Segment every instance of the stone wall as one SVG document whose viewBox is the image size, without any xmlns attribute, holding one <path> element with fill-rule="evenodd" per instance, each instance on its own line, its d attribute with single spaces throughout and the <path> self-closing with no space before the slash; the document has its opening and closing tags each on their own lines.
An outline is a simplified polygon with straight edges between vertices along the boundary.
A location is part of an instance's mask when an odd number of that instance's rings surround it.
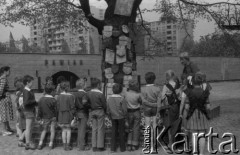
<svg viewBox="0 0 240 155">
<path fill-rule="evenodd" d="M 36 70 L 43 81 L 41 82 L 44 83 L 45 78 L 54 74 L 60 71 L 69 71 L 74 73 L 78 76 L 86 75 L 90 74 L 90 76 L 95 77 L 101 78 L 101 55 L 75 55 L 57 54 L 59 55 L 51 54 L 28 54 L 22 53 L 20 54 L 13 53 L 9 54 L 0 54 L 0 66 L 9 65 L 12 73 L 9 79 L 10 88 L 13 89 L 13 81 L 16 76 L 22 76 L 26 74 L 36 77 Z M 200 69 L 207 74 L 208 80 L 231 80 L 240 79 L 240 58 L 231 58 L 209 57 L 194 57 L 190 59 L 199 65 Z M 144 85 L 144 74 L 149 71 L 153 71 L 157 76 L 156 83 L 161 84 L 164 82 L 165 72 L 170 69 L 174 70 L 179 77 L 183 68 L 179 61 L 179 57 L 156 57 L 153 59 L 145 59 L 144 61 L 142 56 L 137 56 L 137 62 L 138 74 L 141 75 L 141 81 Z M 34 83 L 34 88 L 37 88 L 37 79 Z M 60 64 L 62 60 L 63 64 Z"/>
</svg>

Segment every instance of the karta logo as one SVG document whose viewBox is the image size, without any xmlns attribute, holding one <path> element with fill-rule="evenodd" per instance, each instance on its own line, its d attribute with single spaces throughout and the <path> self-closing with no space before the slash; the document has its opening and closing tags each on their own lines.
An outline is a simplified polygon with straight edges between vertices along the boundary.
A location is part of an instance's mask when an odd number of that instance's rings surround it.
<svg viewBox="0 0 240 155">
<path fill-rule="evenodd" d="M 236 138 L 233 134 L 228 132 L 223 134 L 221 138 L 224 139 L 228 138 L 228 140 L 224 141 L 221 142 L 218 146 L 218 150 L 214 149 L 214 138 L 219 138 L 219 134 L 217 133 L 213 133 L 213 129 L 211 126 L 208 133 L 207 134 L 201 133 L 194 133 L 194 131 L 191 135 L 192 139 L 192 150 L 189 145 L 190 139 L 191 141 L 190 136 L 186 133 L 177 133 L 175 137 L 175 138 L 180 137 L 181 137 L 181 139 L 177 141 L 174 142 L 170 149 L 164 141 L 163 138 L 169 129 L 170 128 L 167 129 L 164 127 L 160 130 L 158 126 L 155 130 L 155 132 L 151 126 L 149 126 L 144 129 L 144 146 L 143 150 L 142 150 L 144 154 L 158 154 L 157 147 L 157 143 L 159 143 L 162 148 L 166 153 L 173 154 L 173 153 L 177 154 L 188 153 L 198 154 L 199 153 L 198 149 L 199 143 L 199 139 L 202 138 L 206 138 L 207 140 L 207 148 L 208 152 L 212 154 L 216 154 L 219 152 L 224 154 L 228 154 L 233 153 L 237 154 L 239 151 L 236 147 Z M 171 153 L 169 153 L 170 152 L 165 149 L 167 148 L 170 150 L 172 150 Z M 160 133 L 154 137 L 153 135 L 156 135 L 153 133 Z M 181 150 L 179 147 L 180 145 L 183 146 Z M 226 147 L 229 146 L 231 147 Z"/>
</svg>

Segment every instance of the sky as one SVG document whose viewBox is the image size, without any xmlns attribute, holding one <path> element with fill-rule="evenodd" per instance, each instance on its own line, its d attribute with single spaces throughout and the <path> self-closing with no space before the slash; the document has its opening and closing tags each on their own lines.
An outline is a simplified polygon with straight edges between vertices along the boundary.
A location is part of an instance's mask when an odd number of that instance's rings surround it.
<svg viewBox="0 0 240 155">
<path fill-rule="evenodd" d="M 0 42 L 5 42 L 9 40 L 9 35 L 11 31 L 15 40 L 18 40 L 23 37 L 21 36 L 23 35 L 27 38 L 31 37 L 30 36 L 30 28 L 19 24 L 15 23 L 13 28 L 11 27 L 5 27 L 5 26 L 0 24 Z M 216 25 L 212 22 L 208 22 L 205 20 L 201 20 L 196 24 L 196 28 L 194 30 L 194 40 L 199 40 L 200 36 L 202 36 L 206 35 L 210 33 L 213 33 L 216 27 Z M 155 21 L 159 19 L 160 15 L 156 13 L 145 13 L 147 14 L 143 14 L 143 19 L 150 22 L 151 21 Z M 157 0 L 143 0 L 141 5 L 140 8 L 142 9 L 146 8 L 149 9 L 153 8 L 156 1 Z M 104 1 L 102 0 L 101 1 L 97 0 L 90 0 L 90 5 L 91 5 L 102 8 L 106 8 L 106 5 Z M 213 1 L 217 1 L 215 0 L 210 0 Z"/>
</svg>

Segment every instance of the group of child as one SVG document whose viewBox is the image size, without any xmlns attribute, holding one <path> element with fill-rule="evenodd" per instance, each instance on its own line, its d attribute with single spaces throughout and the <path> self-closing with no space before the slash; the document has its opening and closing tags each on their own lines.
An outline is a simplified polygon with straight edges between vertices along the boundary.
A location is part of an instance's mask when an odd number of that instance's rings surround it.
<svg viewBox="0 0 240 155">
<path fill-rule="evenodd" d="M 117 145 L 117 134 L 119 137 L 120 151 L 123 152 L 127 150 L 132 151 L 137 150 L 139 146 L 139 138 L 141 135 L 140 129 L 141 115 L 142 110 L 145 118 L 145 125 L 148 126 L 152 124 L 155 128 L 157 125 L 157 117 L 160 111 L 164 111 L 166 114 L 165 104 L 174 105 L 176 99 L 180 99 L 181 94 L 179 82 L 173 71 L 168 71 L 166 75 L 166 83 L 161 91 L 160 87 L 154 84 L 156 77 L 152 71 L 145 74 L 146 85 L 140 90 L 139 83 L 133 80 L 129 81 L 129 86 L 127 92 L 123 92 L 123 87 L 119 84 L 114 84 L 112 88 L 113 94 L 106 99 L 101 87 L 101 81 L 95 77 L 91 79 L 91 91 L 86 90 L 86 78 L 80 78 L 76 83 L 76 90 L 70 92 L 70 86 L 68 81 L 62 80 L 59 85 L 60 90 L 58 94 L 56 94 L 56 90 L 51 82 L 45 85 L 44 95 L 37 104 L 34 95 L 31 89 L 32 85 L 33 77 L 27 75 L 20 79 L 16 80 L 15 85 L 17 88 L 18 126 L 19 141 L 18 145 L 27 149 L 36 149 L 36 147 L 31 141 L 31 131 L 33 122 L 35 115 L 39 121 L 40 119 L 43 128 L 37 149 L 43 149 L 43 141 L 49 126 L 51 131 L 49 147 L 53 150 L 54 146 L 55 128 L 58 123 L 62 130 L 62 140 L 65 151 L 73 149 L 70 144 L 71 136 L 71 124 L 73 120 L 77 120 L 78 134 L 78 147 L 80 151 L 89 150 L 90 148 L 86 145 L 85 138 L 88 119 L 92 119 L 92 149 L 94 152 L 99 151 L 104 151 L 105 123 L 104 121 L 107 114 L 112 120 L 111 139 L 111 151 L 116 153 Z M 168 116 L 168 121 L 169 122 L 174 121 L 169 119 L 176 119 L 182 115 L 178 113 L 182 111 L 182 105 L 179 111 L 180 103 L 176 106 L 179 108 L 173 108 L 172 111 L 176 111 L 174 116 Z M 170 98 L 170 94 L 174 94 L 176 98 L 172 99 Z M 201 85 L 201 82 L 195 80 L 194 82 Z M 193 94 L 186 90 L 186 95 Z M 167 112 L 172 110 L 169 106 Z M 168 140 L 172 142 L 171 135 Z M 174 100 L 172 104 L 170 100 Z"/>
</svg>

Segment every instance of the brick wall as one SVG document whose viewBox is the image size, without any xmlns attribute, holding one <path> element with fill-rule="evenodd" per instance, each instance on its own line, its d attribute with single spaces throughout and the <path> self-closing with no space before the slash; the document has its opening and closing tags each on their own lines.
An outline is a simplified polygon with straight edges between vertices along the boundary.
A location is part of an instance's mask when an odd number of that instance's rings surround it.
<svg viewBox="0 0 240 155">
<path fill-rule="evenodd" d="M 90 74 L 92 76 L 101 78 L 101 55 L 67 55 L 61 54 L 57 55 L 53 54 L 23 54 L 25 53 L 17 54 L 13 53 L 11 54 L 0 54 L 0 66 L 9 65 L 12 73 L 9 79 L 10 88 L 13 89 L 13 79 L 17 76 L 22 76 L 26 74 L 36 77 L 36 69 L 43 82 L 47 76 L 51 76 L 56 73 L 60 71 L 68 71 L 72 72 L 78 76 Z M 202 71 L 206 73 L 209 80 L 225 80 L 240 79 L 240 58 L 231 58 L 209 57 L 194 57 L 190 59 L 196 63 Z M 142 60 L 142 56 L 137 56 L 137 62 L 138 74 L 141 75 L 141 80 L 144 84 L 144 74 L 149 71 L 155 72 L 157 76 L 156 82 L 160 84 L 164 82 L 165 74 L 167 70 L 171 69 L 175 71 L 177 75 L 181 74 L 183 68 L 179 61 L 179 57 L 156 57 L 153 59 L 148 59 Z M 35 79 L 34 88 L 37 88 L 37 81 Z M 62 66 L 60 62 L 62 59 L 64 63 Z M 53 65 L 53 61 L 55 61 L 55 65 Z"/>
</svg>

